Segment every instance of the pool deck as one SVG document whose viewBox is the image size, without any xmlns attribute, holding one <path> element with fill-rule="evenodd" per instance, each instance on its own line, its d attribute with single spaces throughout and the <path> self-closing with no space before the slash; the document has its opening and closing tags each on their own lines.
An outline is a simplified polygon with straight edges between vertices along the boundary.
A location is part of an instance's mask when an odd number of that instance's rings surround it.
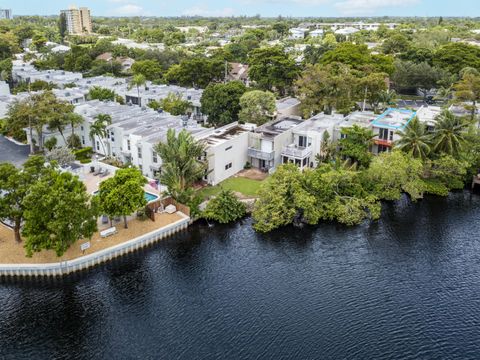
<svg viewBox="0 0 480 360">
<path fill-rule="evenodd" d="M 0 263 L 5 264 L 37 264 L 56 263 L 60 261 L 71 260 L 106 249 L 110 247 L 124 243 L 140 236 L 165 227 L 178 221 L 184 218 L 185 214 L 177 213 L 172 214 L 162 213 L 156 215 L 155 223 L 149 219 L 143 221 L 136 219 L 132 219 L 128 221 L 128 229 L 124 229 L 123 220 L 114 224 L 119 232 L 106 238 L 101 238 L 99 232 L 109 227 L 109 224 L 99 226 L 98 232 L 96 232 L 90 240 L 81 240 L 71 246 L 61 258 L 57 257 L 54 251 L 50 250 L 36 253 L 30 258 L 25 256 L 25 250 L 22 243 L 17 243 L 14 239 L 14 232 L 9 228 L 0 224 Z M 90 241 L 91 247 L 83 253 L 80 249 L 80 245 L 88 241 Z"/>
</svg>

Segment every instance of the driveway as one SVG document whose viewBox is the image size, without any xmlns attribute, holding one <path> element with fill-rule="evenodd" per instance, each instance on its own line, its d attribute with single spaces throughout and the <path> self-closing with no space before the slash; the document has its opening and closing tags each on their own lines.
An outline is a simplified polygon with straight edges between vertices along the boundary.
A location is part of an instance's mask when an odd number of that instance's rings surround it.
<svg viewBox="0 0 480 360">
<path fill-rule="evenodd" d="M 0 163 L 4 162 L 8 162 L 12 163 L 17 166 L 21 165 L 25 162 L 28 157 L 30 150 L 28 145 L 18 145 L 8 140 L 4 136 L 0 136 Z"/>
</svg>

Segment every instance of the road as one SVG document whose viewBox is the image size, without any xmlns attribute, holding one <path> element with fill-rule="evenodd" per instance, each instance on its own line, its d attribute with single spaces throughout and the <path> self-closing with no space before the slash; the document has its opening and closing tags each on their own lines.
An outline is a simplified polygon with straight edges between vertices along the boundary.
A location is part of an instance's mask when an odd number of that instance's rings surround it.
<svg viewBox="0 0 480 360">
<path fill-rule="evenodd" d="M 0 136 L 0 163 L 4 162 L 8 162 L 12 163 L 17 166 L 23 164 L 28 157 L 30 149 L 28 145 L 18 145 L 10 141 L 3 136 Z"/>
</svg>

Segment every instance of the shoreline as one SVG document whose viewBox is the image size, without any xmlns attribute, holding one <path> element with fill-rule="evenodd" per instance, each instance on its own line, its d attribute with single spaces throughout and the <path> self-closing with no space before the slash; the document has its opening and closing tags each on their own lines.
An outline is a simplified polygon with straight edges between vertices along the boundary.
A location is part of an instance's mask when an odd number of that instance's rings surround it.
<svg viewBox="0 0 480 360">
<path fill-rule="evenodd" d="M 80 256 L 73 259 L 39 263 L 32 262 L 28 263 L 0 263 L 0 278 L 23 277 L 62 277 L 67 276 L 73 273 L 84 271 L 117 258 L 144 248 L 186 229 L 189 225 L 191 221 L 190 217 L 180 212 L 177 212 L 179 219 L 174 222 L 115 245 L 104 248 L 86 255 Z"/>
</svg>

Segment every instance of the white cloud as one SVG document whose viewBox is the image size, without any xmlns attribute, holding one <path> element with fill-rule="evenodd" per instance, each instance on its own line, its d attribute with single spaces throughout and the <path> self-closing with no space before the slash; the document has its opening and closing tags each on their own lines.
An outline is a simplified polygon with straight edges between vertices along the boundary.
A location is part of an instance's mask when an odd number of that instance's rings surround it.
<svg viewBox="0 0 480 360">
<path fill-rule="evenodd" d="M 128 16 L 141 15 L 143 12 L 143 8 L 140 6 L 133 4 L 126 4 L 115 9 L 114 12 L 117 15 Z"/>
<path fill-rule="evenodd" d="M 346 0 L 335 3 L 335 7 L 344 15 L 357 15 L 374 14 L 378 10 L 382 8 L 393 7 L 406 6 L 415 4 L 419 2 L 419 0 Z"/>
<path fill-rule="evenodd" d="M 215 17 L 227 17 L 232 16 L 235 14 L 235 10 L 232 8 L 226 8 L 215 10 L 211 10 L 209 9 L 205 6 L 196 6 L 189 8 L 185 9 L 182 13 L 182 15 L 188 16 L 192 16 Z"/>
</svg>

